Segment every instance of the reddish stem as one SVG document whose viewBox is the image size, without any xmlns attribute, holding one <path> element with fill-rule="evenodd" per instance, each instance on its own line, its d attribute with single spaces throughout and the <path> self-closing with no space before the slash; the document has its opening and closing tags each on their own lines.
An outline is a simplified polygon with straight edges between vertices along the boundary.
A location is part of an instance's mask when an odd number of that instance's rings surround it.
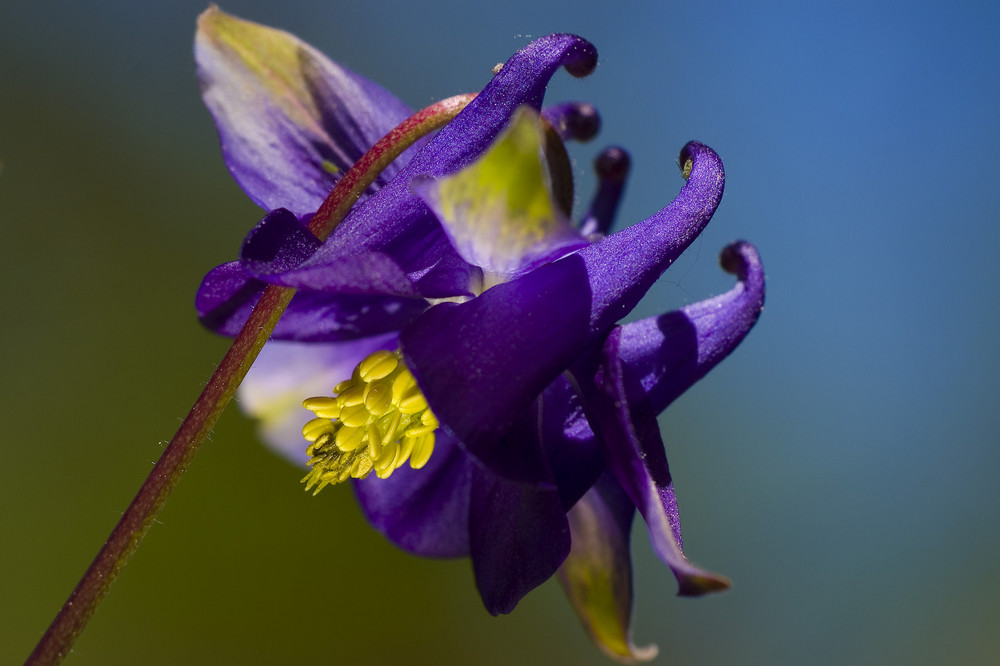
<svg viewBox="0 0 1000 666">
<path fill-rule="evenodd" d="M 56 665 L 66 656 L 109 589 L 129 560 L 206 437 L 215 424 L 273 330 L 296 290 L 272 286 L 267 287 L 212 377 L 96 557 L 26 662 L 29 666 Z M 443 126 L 462 110 L 475 95 L 461 95 L 441 101 L 418 112 L 399 125 L 372 147 L 337 184 L 310 222 L 309 229 L 323 241 L 328 237 L 364 191 L 397 156 L 419 138 Z"/>
</svg>

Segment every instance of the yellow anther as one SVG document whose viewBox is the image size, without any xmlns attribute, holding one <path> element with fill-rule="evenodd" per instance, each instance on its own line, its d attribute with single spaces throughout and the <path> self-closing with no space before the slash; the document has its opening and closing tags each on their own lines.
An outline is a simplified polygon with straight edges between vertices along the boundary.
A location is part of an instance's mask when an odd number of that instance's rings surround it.
<svg viewBox="0 0 1000 666">
<path fill-rule="evenodd" d="M 341 423 L 346 427 L 359 427 L 367 425 L 369 417 L 369 413 L 364 404 L 357 404 L 352 406 L 346 407 L 342 410 L 340 417 Z"/>
<path fill-rule="evenodd" d="M 303 436 L 307 441 L 312 442 L 316 441 L 321 435 L 334 432 L 335 428 L 329 419 L 319 418 L 314 418 L 307 422 L 303 427 Z"/>
<path fill-rule="evenodd" d="M 374 383 L 370 384 L 364 400 L 366 408 L 373 414 L 377 416 L 382 416 L 391 410 L 393 406 L 392 399 L 392 386 L 389 382 L 383 381 L 377 381 Z"/>
<path fill-rule="evenodd" d="M 364 441 L 366 433 L 366 429 L 353 427 L 341 427 L 337 433 L 335 442 L 338 449 L 343 452 L 349 452 L 358 448 Z"/>
<path fill-rule="evenodd" d="M 392 465 L 398 452 L 399 446 L 398 442 L 395 441 L 385 446 L 380 457 L 375 462 L 375 466 L 377 470 L 394 469 L 393 465 Z"/>
<path fill-rule="evenodd" d="M 362 379 L 366 382 L 370 382 L 387 377 L 390 374 L 395 370 L 399 363 L 398 359 L 394 353 L 390 351 L 383 351 L 373 353 L 367 357 L 360 363 L 358 367 Z"/>
<path fill-rule="evenodd" d="M 341 410 L 336 398 L 330 397 L 315 397 L 303 401 L 303 407 L 316 413 L 317 417 L 327 419 L 331 419 L 338 418 Z"/>
<path fill-rule="evenodd" d="M 392 386 L 392 400 L 394 404 L 397 404 L 405 398 L 412 394 L 413 390 L 416 389 L 416 383 L 412 375 L 408 370 L 405 370 L 394 378 Z"/>
<path fill-rule="evenodd" d="M 432 433 L 422 438 L 418 446 L 415 446 L 410 458 L 410 466 L 414 469 L 420 469 L 424 467 L 428 461 L 434 449 L 435 438 Z"/>
<path fill-rule="evenodd" d="M 406 437 L 417 437 L 434 432 L 435 427 L 419 424 L 411 426 L 404 431 L 403 436 Z"/>
<path fill-rule="evenodd" d="M 365 385 L 353 385 L 342 393 L 336 397 L 338 402 L 343 407 L 349 407 L 362 404 L 364 400 Z"/>
<path fill-rule="evenodd" d="M 407 461 L 413 450 L 416 442 L 416 438 L 409 437 L 405 437 L 400 440 L 400 450 L 394 462 L 395 467 L 401 466 Z"/>
<path fill-rule="evenodd" d="M 390 421 L 386 425 L 382 441 L 383 445 L 387 445 L 392 441 L 398 439 L 397 433 L 401 422 L 402 415 L 397 411 L 395 411 L 392 416 Z"/>
<path fill-rule="evenodd" d="M 367 441 L 368 445 L 368 452 L 372 459 L 375 460 L 380 456 L 383 448 L 382 441 L 382 436 L 376 424 L 372 424 L 368 426 L 368 437 Z"/>
<path fill-rule="evenodd" d="M 303 436 L 311 443 L 306 450 L 312 470 L 303 480 L 307 489 L 317 492 L 329 484 L 342 482 L 350 478 L 363 478 L 374 471 L 379 478 L 386 478 L 408 461 L 415 470 L 424 467 L 433 450 L 435 430 L 440 426 L 412 375 L 406 367 L 399 352 L 377 351 L 367 357 L 355 367 L 351 379 L 340 383 L 334 388 L 335 396 L 313 397 L 304 401 L 303 405 L 317 416 L 303 426 Z"/>
<path fill-rule="evenodd" d="M 398 410 L 404 414 L 417 414 L 417 413 L 427 409 L 428 405 L 426 400 L 422 394 L 418 393 L 406 398 L 399 402 L 398 406 Z"/>
</svg>

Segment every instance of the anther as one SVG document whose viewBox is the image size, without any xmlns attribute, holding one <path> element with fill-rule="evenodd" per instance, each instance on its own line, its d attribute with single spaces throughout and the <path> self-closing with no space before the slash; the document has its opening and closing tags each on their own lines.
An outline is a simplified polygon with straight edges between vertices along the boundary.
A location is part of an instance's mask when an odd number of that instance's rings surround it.
<svg viewBox="0 0 1000 666">
<path fill-rule="evenodd" d="M 373 353 L 362 361 L 358 367 L 361 377 L 366 382 L 371 382 L 386 377 L 395 370 L 398 365 L 398 360 L 390 351 L 382 351 Z"/>
<path fill-rule="evenodd" d="M 317 415 L 303 426 L 303 436 L 310 443 L 306 450 L 312 471 L 303 478 L 307 490 L 314 490 L 314 494 L 327 485 L 341 482 L 351 478 L 364 478 L 374 471 L 379 478 L 388 478 L 393 471 L 408 461 L 414 469 L 423 468 L 432 453 L 438 422 L 412 375 L 406 367 L 399 352 L 379 351 L 368 356 L 354 369 L 351 379 L 337 384 L 333 396 L 313 397 L 305 400 L 302 405 Z"/>
</svg>

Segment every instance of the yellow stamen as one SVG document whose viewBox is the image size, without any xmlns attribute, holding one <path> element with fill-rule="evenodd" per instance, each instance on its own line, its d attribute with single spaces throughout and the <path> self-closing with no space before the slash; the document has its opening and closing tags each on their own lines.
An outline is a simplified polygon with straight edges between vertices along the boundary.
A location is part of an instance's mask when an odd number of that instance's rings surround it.
<svg viewBox="0 0 1000 666">
<path fill-rule="evenodd" d="M 361 377 L 367 382 L 371 382 L 386 377 L 394 371 L 398 365 L 398 359 L 392 352 L 386 351 L 380 351 L 370 355 L 360 363 L 358 367 Z"/>
<path fill-rule="evenodd" d="M 410 464 L 413 469 L 421 469 L 429 459 L 433 451 L 434 445 L 434 441 L 433 436 L 423 438 L 415 448 L 410 458 Z"/>
<path fill-rule="evenodd" d="M 366 478 L 373 470 L 379 478 L 387 478 L 408 460 L 412 469 L 420 469 L 426 464 L 433 451 L 438 422 L 398 351 L 382 351 L 368 355 L 353 371 L 352 378 L 335 385 L 332 396 L 310 397 L 302 405 L 317 415 L 303 426 L 303 437 L 310 443 L 306 450 L 312 470 L 301 480 L 315 494 L 328 485 L 354 478 Z"/>
</svg>

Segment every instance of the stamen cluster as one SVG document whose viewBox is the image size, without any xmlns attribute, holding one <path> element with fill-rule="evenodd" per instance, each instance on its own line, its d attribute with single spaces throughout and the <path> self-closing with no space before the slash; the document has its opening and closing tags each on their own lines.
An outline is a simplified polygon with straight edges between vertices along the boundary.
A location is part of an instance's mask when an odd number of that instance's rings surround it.
<svg viewBox="0 0 1000 666">
<path fill-rule="evenodd" d="M 342 482 L 350 478 L 366 478 L 373 470 L 379 478 L 387 478 L 408 460 L 412 468 L 419 469 L 425 465 L 433 451 L 438 421 L 430 409 L 413 376 L 406 367 L 399 352 L 381 350 L 369 355 L 356 366 L 351 378 L 334 386 L 333 395 L 305 399 L 303 406 L 317 415 L 303 426 L 303 436 L 310 444 L 307 449 L 311 470 L 303 479 L 307 491 L 315 487 L 314 495 L 330 484 Z"/>
</svg>

